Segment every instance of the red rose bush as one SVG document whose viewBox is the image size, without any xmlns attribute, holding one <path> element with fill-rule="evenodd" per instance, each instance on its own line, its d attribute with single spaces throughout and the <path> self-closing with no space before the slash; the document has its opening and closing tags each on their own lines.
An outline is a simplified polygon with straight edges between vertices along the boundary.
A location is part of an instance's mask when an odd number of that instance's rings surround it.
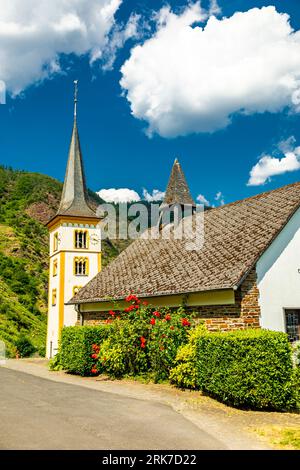
<svg viewBox="0 0 300 470">
<path fill-rule="evenodd" d="M 173 367 L 178 347 L 187 342 L 188 332 L 191 327 L 191 321 L 186 318 L 182 309 L 172 312 L 168 309 L 164 308 L 158 310 L 153 308 L 145 301 L 141 301 L 135 294 L 129 294 L 125 300 L 127 305 L 121 312 L 119 308 L 109 311 L 110 331 L 109 337 L 103 341 L 99 349 L 93 347 L 91 354 L 93 360 L 97 355 L 98 362 L 93 365 L 91 374 L 105 373 L 113 377 L 118 377 L 140 375 L 146 375 L 157 381 L 168 379 L 170 370 Z"/>
</svg>

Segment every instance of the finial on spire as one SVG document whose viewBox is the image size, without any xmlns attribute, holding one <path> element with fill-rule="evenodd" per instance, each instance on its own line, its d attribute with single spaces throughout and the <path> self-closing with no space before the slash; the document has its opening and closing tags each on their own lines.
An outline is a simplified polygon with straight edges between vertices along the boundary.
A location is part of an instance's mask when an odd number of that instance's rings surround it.
<svg viewBox="0 0 300 470">
<path fill-rule="evenodd" d="M 74 87 L 75 85 L 74 94 L 74 118 L 76 118 L 77 114 L 77 109 L 78 93 L 78 80 L 74 80 Z"/>
</svg>

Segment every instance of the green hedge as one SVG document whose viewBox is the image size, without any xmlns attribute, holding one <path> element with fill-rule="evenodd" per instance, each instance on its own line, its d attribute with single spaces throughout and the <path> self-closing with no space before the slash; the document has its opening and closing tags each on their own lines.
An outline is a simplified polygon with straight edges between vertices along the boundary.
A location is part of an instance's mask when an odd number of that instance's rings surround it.
<svg viewBox="0 0 300 470">
<path fill-rule="evenodd" d="M 292 408 L 296 406 L 293 387 L 293 368 L 290 344 L 285 333 L 262 330 L 248 330 L 242 331 L 204 335 L 198 339 L 198 355 L 199 383 L 202 389 L 226 403 L 236 406 L 262 409 L 266 408 L 282 410 Z"/>
<path fill-rule="evenodd" d="M 196 387 L 227 404 L 239 407 L 257 409 L 267 409 L 282 410 L 296 408 L 296 394 L 291 349 L 286 333 L 263 330 L 249 330 L 231 332 L 207 333 L 200 334 L 194 345 L 197 361 Z M 186 361 L 187 365 L 191 357 L 182 358 L 182 351 L 178 351 L 177 365 L 171 373 L 171 380 L 179 386 L 190 381 L 182 375 L 184 371 L 189 371 L 189 367 L 182 367 Z M 195 377 L 191 384 L 195 385 Z"/>
<path fill-rule="evenodd" d="M 95 361 L 91 356 L 92 352 L 92 345 L 95 344 L 99 345 L 108 337 L 110 329 L 110 325 L 100 325 L 98 326 L 75 326 L 63 328 L 60 347 L 60 363 L 63 369 L 71 373 L 83 376 L 91 375 L 91 369 Z"/>
</svg>

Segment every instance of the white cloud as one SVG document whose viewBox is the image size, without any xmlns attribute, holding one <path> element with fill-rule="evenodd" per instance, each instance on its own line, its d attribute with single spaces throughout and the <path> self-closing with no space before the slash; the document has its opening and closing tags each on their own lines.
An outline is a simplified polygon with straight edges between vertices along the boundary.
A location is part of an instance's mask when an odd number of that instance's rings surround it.
<svg viewBox="0 0 300 470">
<path fill-rule="evenodd" d="M 7 89 L 14 94 L 18 94 L 29 85 L 51 76 L 60 71 L 59 54 L 69 54 L 73 53 L 77 55 L 89 54 L 91 62 L 101 58 L 109 42 L 109 34 L 115 23 L 114 16 L 123 0 L 1 0 L 0 15 L 0 78 L 6 82 Z M 132 32 L 128 24 L 127 37 Z"/>
<path fill-rule="evenodd" d="M 300 146 L 295 147 L 295 137 L 290 137 L 288 140 L 278 143 L 278 148 L 282 153 L 281 157 L 277 158 L 276 156 L 266 155 L 262 155 L 256 165 L 251 169 L 248 184 L 250 186 L 255 186 L 262 185 L 271 180 L 272 176 L 283 174 L 287 172 L 295 171 L 300 169 Z"/>
<path fill-rule="evenodd" d="M 215 196 L 214 199 L 218 202 L 219 202 L 220 205 L 224 205 L 225 203 L 224 197 L 221 191 L 218 191 Z"/>
<path fill-rule="evenodd" d="M 106 202 L 120 203 L 140 201 L 140 197 L 138 193 L 136 191 L 126 188 L 111 188 L 109 189 L 103 189 L 96 193 L 99 195 L 100 199 L 101 198 Z"/>
<path fill-rule="evenodd" d="M 128 39 L 138 39 L 142 37 L 142 33 L 140 25 L 141 21 L 141 16 L 135 13 L 132 13 L 126 25 L 115 24 L 106 47 L 103 54 L 100 48 L 99 54 L 99 58 L 97 52 L 92 58 L 91 63 L 100 58 L 102 58 L 103 62 L 103 70 L 112 70 L 116 57 L 117 51 L 123 47 L 125 43 Z"/>
<path fill-rule="evenodd" d="M 300 111 L 300 31 L 294 32 L 290 25 L 288 15 L 277 12 L 274 6 L 251 9 L 245 12 L 236 12 L 232 17 L 219 19 L 212 15 L 204 25 L 209 13 L 202 10 L 199 2 L 188 5 L 184 11 L 179 14 L 173 13 L 169 7 L 164 7 L 155 15 L 156 29 L 152 37 L 132 49 L 130 57 L 123 65 L 121 69 L 122 74 L 121 85 L 131 107 L 132 116 L 148 122 L 148 134 L 157 133 L 165 137 L 172 137 L 197 132 L 212 132 L 225 127 L 229 124 L 233 113 L 250 114 L 268 112 L 276 113 L 287 107 L 294 111 Z M 203 27 L 199 26 L 202 21 Z"/>
<path fill-rule="evenodd" d="M 210 0 L 209 13 L 211 15 L 217 15 L 221 13 L 221 9 L 219 5 L 218 4 L 217 0 Z"/>
<path fill-rule="evenodd" d="M 143 197 L 146 201 L 151 202 L 159 201 L 163 200 L 164 196 L 165 196 L 165 192 L 161 191 L 157 189 L 153 189 L 152 193 L 148 192 L 144 187 L 143 192 Z"/>
<path fill-rule="evenodd" d="M 204 195 L 200 194 L 199 194 L 196 199 L 199 203 L 204 205 L 205 206 L 210 206 L 210 202 L 206 199 Z"/>
</svg>

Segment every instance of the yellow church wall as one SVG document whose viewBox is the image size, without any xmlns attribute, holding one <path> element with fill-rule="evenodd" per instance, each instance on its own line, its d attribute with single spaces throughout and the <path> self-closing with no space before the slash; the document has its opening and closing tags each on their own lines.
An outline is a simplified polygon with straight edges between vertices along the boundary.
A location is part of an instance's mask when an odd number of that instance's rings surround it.
<svg viewBox="0 0 300 470">
<path fill-rule="evenodd" d="M 140 297 L 141 300 L 145 300 L 150 304 L 156 307 L 178 307 L 183 306 L 191 307 L 195 306 L 224 305 L 230 305 L 235 304 L 235 293 L 233 289 L 224 289 L 220 290 L 209 291 L 178 295 L 171 295 L 150 297 L 144 298 Z M 80 304 L 80 312 L 97 312 L 122 309 L 129 305 L 124 300 L 115 302 L 110 301 Z"/>
</svg>

